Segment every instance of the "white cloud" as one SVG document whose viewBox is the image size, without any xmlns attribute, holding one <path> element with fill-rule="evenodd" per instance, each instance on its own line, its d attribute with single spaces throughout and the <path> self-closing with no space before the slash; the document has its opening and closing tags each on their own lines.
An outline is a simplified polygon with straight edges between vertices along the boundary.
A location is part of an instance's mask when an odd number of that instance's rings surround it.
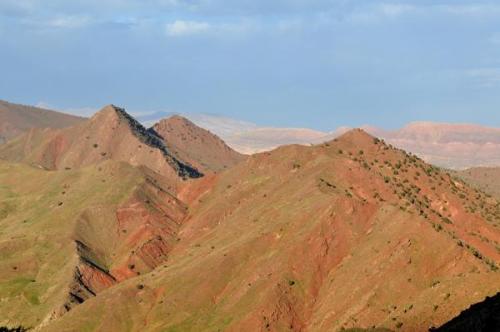
<svg viewBox="0 0 500 332">
<path fill-rule="evenodd" d="M 375 3 L 354 7 L 352 11 L 344 16 L 350 21 L 356 23 L 376 23 L 386 19 L 402 17 L 404 15 L 416 14 L 417 15 L 431 15 L 436 14 L 441 15 L 462 17 L 471 18 L 477 18 L 500 17 L 500 5 L 496 4 L 449 4 L 445 5 L 433 4 L 420 4 L 416 2 L 413 4 L 405 3 L 407 4 L 383 2 L 375 2 Z"/>
<path fill-rule="evenodd" d="M 495 86 L 500 85 L 500 67 L 490 67 L 488 68 L 477 68 L 466 71 L 466 75 L 474 80 L 479 86 L 484 87 L 491 87 Z"/>
<path fill-rule="evenodd" d="M 411 5 L 405 4 L 391 4 L 385 3 L 380 5 L 379 4 L 378 11 L 381 13 L 386 16 L 392 17 L 396 17 L 413 11 L 416 10 L 416 7 Z"/>
<path fill-rule="evenodd" d="M 415 13 L 421 10 L 421 8 L 413 5 L 406 4 L 384 3 L 374 3 L 376 4 L 365 5 L 354 8 L 350 13 L 346 14 L 345 18 L 350 22 L 355 23 L 369 23 L 377 23 L 389 19 L 394 19 L 399 18 L 404 15 Z"/>
<path fill-rule="evenodd" d="M 212 26 L 208 23 L 204 22 L 194 21 L 176 20 L 175 22 L 167 24 L 166 29 L 167 35 L 175 37 L 198 34 L 206 32 L 210 30 Z"/>
<path fill-rule="evenodd" d="M 60 17 L 49 20 L 46 25 L 53 28 L 69 28 L 67 29 L 76 28 L 80 28 L 88 25 L 93 22 L 92 21 L 89 17 L 83 16 L 68 16 L 64 17 Z"/>
<path fill-rule="evenodd" d="M 234 37 L 235 36 L 240 37 L 246 34 L 259 31 L 263 28 L 262 22 L 252 19 L 240 19 L 229 22 L 221 22 L 211 23 L 200 21 L 195 21 L 177 20 L 166 25 L 165 30 L 166 34 L 171 37 L 181 37 L 194 35 L 209 34 L 213 36 L 223 36 L 225 37 L 230 36 Z"/>
<path fill-rule="evenodd" d="M 457 4 L 452 5 L 446 5 L 434 6 L 441 10 L 450 14 L 465 16 L 493 16 L 500 15 L 500 5 L 486 4 L 463 5 Z"/>
</svg>

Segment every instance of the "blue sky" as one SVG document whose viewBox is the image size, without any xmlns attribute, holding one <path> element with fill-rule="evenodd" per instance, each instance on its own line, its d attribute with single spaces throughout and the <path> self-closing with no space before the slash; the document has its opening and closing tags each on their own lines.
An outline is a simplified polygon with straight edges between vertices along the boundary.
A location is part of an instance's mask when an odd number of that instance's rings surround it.
<svg viewBox="0 0 500 332">
<path fill-rule="evenodd" d="M 264 0 L 0 0 L 0 98 L 15 102 L 46 105 L 83 114 L 106 104 L 113 103 L 137 112 L 159 111 L 216 113 L 265 125 L 305 127 L 327 130 L 343 125 L 356 126 L 368 124 L 391 128 L 416 120 L 478 123 L 500 127 L 500 1 L 436 1 Z"/>
</svg>

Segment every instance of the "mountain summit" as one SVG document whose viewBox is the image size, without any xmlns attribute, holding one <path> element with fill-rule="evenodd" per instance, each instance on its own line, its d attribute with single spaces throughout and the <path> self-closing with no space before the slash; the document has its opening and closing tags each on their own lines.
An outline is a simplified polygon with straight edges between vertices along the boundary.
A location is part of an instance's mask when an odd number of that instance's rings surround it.
<svg viewBox="0 0 500 332">
<path fill-rule="evenodd" d="M 59 130 L 51 129 L 35 129 L 0 148 L 0 157 L 11 160 L 27 161 L 47 169 L 72 169 L 94 164 L 109 159 L 126 162 L 134 166 L 145 166 L 164 176 L 170 177 L 174 175 L 184 178 L 196 178 L 202 176 L 200 172 L 190 165 L 174 157 L 154 131 L 148 130 L 121 108 L 109 104 L 87 121 L 73 127 Z"/>
<path fill-rule="evenodd" d="M 186 118 L 179 116 L 173 116 L 156 123 L 152 128 L 163 140 L 168 149 L 181 159 L 186 161 L 205 172 L 211 171 L 216 172 L 226 169 L 245 159 L 245 156 L 235 151 L 228 146 L 219 137 L 204 129 L 197 126 Z"/>
</svg>

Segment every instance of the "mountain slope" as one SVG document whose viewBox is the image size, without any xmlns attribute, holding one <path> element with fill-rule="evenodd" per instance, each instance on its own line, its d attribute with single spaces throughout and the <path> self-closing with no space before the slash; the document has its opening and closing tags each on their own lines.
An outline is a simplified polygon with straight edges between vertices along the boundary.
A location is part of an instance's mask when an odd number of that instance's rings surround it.
<svg viewBox="0 0 500 332">
<path fill-rule="evenodd" d="M 478 188 L 487 193 L 494 196 L 498 199 L 500 199 L 500 168 L 496 167 L 486 168 L 488 167 L 476 167 L 478 168 L 473 168 L 455 172 L 456 176 L 458 176 L 471 185 Z"/>
<path fill-rule="evenodd" d="M 117 161 L 123 161 L 135 166 L 145 166 L 161 175 L 176 179 L 178 175 L 184 178 L 199 178 L 202 174 L 194 168 L 172 156 L 156 133 L 147 130 L 121 108 L 110 105 L 104 108 L 87 121 L 73 127 L 58 130 L 50 129 L 34 129 L 21 137 L 6 144 L 0 148 L 0 158 L 13 161 L 25 161 L 50 170 L 56 170 L 73 169 L 95 164 L 109 159 Z"/>
<path fill-rule="evenodd" d="M 0 160 L 0 248 L 3 254 L 0 260 L 0 325 L 40 327 L 60 318 L 109 288 L 152 271 L 166 262 L 177 241 L 177 234 L 188 212 L 188 206 L 178 198 L 181 192 L 187 197 L 196 193 L 188 188 L 189 182 L 179 180 L 202 177 L 200 172 L 175 156 L 153 129 L 147 130 L 121 109 L 114 106 L 107 106 L 86 122 L 66 129 L 35 129 L 1 147 L 0 154 L 6 160 L 24 162 L 19 164 Z M 201 183 L 212 181 L 210 176 Z M 38 167 L 29 167 L 26 162 Z"/>
<path fill-rule="evenodd" d="M 390 147 L 356 129 L 331 142 L 315 147 L 287 146 L 268 153 L 256 154 L 210 181 L 192 181 L 179 197 L 190 205 L 190 210 L 178 233 L 179 240 L 170 252 L 168 264 L 104 291 L 46 327 L 45 331 L 81 331 L 84 327 L 91 331 L 335 331 L 341 328 L 378 326 L 394 330 L 423 331 L 448 321 L 471 303 L 498 292 L 500 281 L 497 266 L 500 262 L 499 243 L 500 239 L 498 203 L 415 157 Z"/>
<path fill-rule="evenodd" d="M 175 198 L 176 192 L 168 191 L 169 181 L 124 163 L 109 161 L 76 170 L 57 172 L 48 172 L 20 164 L 11 164 L 0 161 L 0 252 L 0 326 L 8 325 L 31 327 L 44 324 L 63 315 L 76 306 L 121 281 L 152 270 L 166 260 L 169 251 L 176 238 L 175 234 L 186 213 L 186 206 Z"/>
<path fill-rule="evenodd" d="M 0 143 L 18 136 L 32 128 L 62 128 L 72 126 L 85 121 L 85 119 L 80 117 L 34 107 L 15 104 L 0 100 Z"/>
<path fill-rule="evenodd" d="M 178 116 L 173 116 L 156 123 L 152 128 L 163 140 L 169 151 L 178 158 L 187 162 L 204 172 L 211 171 L 215 172 L 223 170 L 236 164 L 244 159 L 245 157 L 233 150 L 228 146 L 218 137 L 206 130 L 197 126 L 185 118 Z"/>
<path fill-rule="evenodd" d="M 440 327 L 431 331 L 444 332 L 451 332 L 472 331 L 479 332 L 500 331 L 500 292 L 498 294 L 479 303 L 476 303 L 449 322 Z"/>
</svg>

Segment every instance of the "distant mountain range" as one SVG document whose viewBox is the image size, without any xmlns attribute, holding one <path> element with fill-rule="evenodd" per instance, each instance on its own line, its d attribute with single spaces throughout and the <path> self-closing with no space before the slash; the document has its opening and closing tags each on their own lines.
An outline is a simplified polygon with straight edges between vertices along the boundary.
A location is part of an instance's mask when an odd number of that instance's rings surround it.
<svg viewBox="0 0 500 332">
<path fill-rule="evenodd" d="M 415 122 L 397 130 L 386 130 L 370 126 L 362 126 L 364 130 L 373 135 L 382 138 L 394 146 L 416 154 L 428 162 L 442 167 L 458 169 L 481 166 L 500 166 L 500 128 L 494 128 L 470 124 L 453 124 L 426 122 Z M 294 144 L 308 145 L 322 143 L 338 136 L 353 128 L 347 127 L 341 127 L 331 132 L 325 132 L 304 128 L 286 128 L 262 127 L 252 123 L 215 115 L 205 114 L 185 114 L 183 115 L 198 125 L 209 130 L 222 138 L 227 144 L 240 153 L 249 154 L 272 150 L 281 145 Z M 154 115 L 161 116 L 162 112 Z"/>
<path fill-rule="evenodd" d="M 426 161 L 435 165 L 452 169 L 464 169 L 472 167 L 483 167 L 500 166 L 500 128 L 494 128 L 470 124 L 453 124 L 426 122 L 415 122 L 397 130 L 386 130 L 371 126 L 362 126 L 366 132 L 383 139 L 394 146 L 416 154 Z M 294 144 L 310 145 L 325 142 L 339 136 L 352 128 L 348 127 L 340 127 L 331 132 L 325 132 L 304 128 L 290 128 L 268 127 L 259 126 L 253 123 L 212 114 L 198 113 L 186 113 L 181 115 L 200 127 L 204 128 L 215 134 L 225 141 L 231 148 L 243 154 L 249 154 L 271 150 L 283 145 Z M 27 131 L 30 127 L 43 128 L 61 128 L 81 122 L 84 118 L 77 117 L 28 106 L 18 105 L 0 101 L 0 142 L 5 141 Z M 137 119 L 146 126 L 152 126 L 162 119 L 168 118 L 177 114 L 172 112 L 155 112 L 147 114 L 138 114 Z"/>
</svg>

